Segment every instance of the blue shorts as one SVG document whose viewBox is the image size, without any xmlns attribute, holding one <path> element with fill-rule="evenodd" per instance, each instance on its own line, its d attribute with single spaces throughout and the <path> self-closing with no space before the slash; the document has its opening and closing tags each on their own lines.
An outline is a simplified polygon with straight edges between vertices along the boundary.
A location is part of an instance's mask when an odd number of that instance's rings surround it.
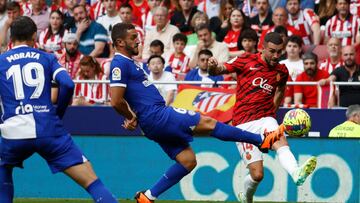
<svg viewBox="0 0 360 203">
<path fill-rule="evenodd" d="M 193 111 L 182 109 L 170 107 L 166 107 L 161 111 L 157 112 L 158 119 L 153 120 L 151 125 L 156 126 L 149 132 L 145 132 L 145 136 L 153 140 L 158 143 L 171 159 L 175 159 L 178 154 L 189 146 L 189 142 L 193 141 L 193 130 L 198 124 L 200 120 L 200 114 Z"/>
<path fill-rule="evenodd" d="M 70 135 L 64 135 L 66 136 L 46 137 L 39 138 L 33 139 L 24 139 L 18 140 L 6 139 L 2 138 L 1 142 L 0 157 L 0 165 L 6 165 L 16 167 L 23 167 L 23 161 L 28 158 L 36 152 L 43 158 L 46 160 L 53 174 L 54 173 L 61 172 L 70 167 L 76 165 L 86 162 L 87 160 L 80 149 L 73 141 Z"/>
</svg>

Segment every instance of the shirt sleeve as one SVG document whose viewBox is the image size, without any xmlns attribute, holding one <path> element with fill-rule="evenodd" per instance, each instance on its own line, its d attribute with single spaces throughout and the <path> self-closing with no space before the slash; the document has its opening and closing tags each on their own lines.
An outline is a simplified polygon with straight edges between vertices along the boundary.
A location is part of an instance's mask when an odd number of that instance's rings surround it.
<svg viewBox="0 0 360 203">
<path fill-rule="evenodd" d="M 97 25 L 95 32 L 96 32 L 94 38 L 95 41 L 98 41 L 107 43 L 109 40 L 108 36 L 107 31 L 102 25 L 98 24 Z"/>
<path fill-rule="evenodd" d="M 113 60 L 111 63 L 110 68 L 110 77 L 109 75 L 110 81 L 110 87 L 120 86 L 121 87 L 126 87 L 129 79 L 129 68 L 126 67 L 126 63 L 120 63 L 117 61 Z"/>
<path fill-rule="evenodd" d="M 246 63 L 247 60 L 244 59 L 246 59 L 244 55 L 240 55 L 242 56 L 238 56 L 224 63 L 224 65 L 229 73 L 236 72 L 241 70 L 245 67 Z"/>
<path fill-rule="evenodd" d="M 56 59 L 55 55 L 49 54 L 47 55 L 50 56 L 50 60 L 49 58 L 51 68 L 52 76 L 53 81 L 57 82 L 56 78 L 57 74 L 61 71 L 66 71 L 64 72 L 68 71 L 63 67 L 62 66 L 58 60 Z"/>
</svg>

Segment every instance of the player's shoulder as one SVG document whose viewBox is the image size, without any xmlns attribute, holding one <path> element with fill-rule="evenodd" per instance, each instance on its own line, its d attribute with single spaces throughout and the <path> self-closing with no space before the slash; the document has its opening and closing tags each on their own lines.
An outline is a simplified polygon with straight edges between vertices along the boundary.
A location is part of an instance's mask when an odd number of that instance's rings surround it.
<svg viewBox="0 0 360 203">
<path fill-rule="evenodd" d="M 279 63 L 276 67 L 277 70 L 284 73 L 285 74 L 289 74 L 288 69 L 285 64 L 286 63 Z"/>
</svg>

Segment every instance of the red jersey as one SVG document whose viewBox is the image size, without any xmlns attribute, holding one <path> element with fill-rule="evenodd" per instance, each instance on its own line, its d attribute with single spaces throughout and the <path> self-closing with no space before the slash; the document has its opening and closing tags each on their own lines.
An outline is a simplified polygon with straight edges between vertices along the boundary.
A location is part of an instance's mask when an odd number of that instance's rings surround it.
<svg viewBox="0 0 360 203">
<path fill-rule="evenodd" d="M 258 50 L 262 50 L 263 48 L 263 44 L 266 34 L 273 32 L 274 32 L 274 31 L 276 27 L 277 26 L 273 26 L 267 30 L 262 31 L 261 36 L 259 40 L 258 46 Z M 288 32 L 288 36 L 296 35 L 301 36 L 301 34 L 299 30 L 298 30 L 294 27 L 290 25 L 287 25 L 286 28 Z"/>
<path fill-rule="evenodd" d="M 337 38 L 341 41 L 341 45 L 344 46 L 348 45 L 352 45 L 355 43 L 356 37 L 358 33 L 360 21 L 360 19 L 356 16 L 349 14 L 347 18 L 344 20 L 342 20 L 336 15 L 331 18 L 326 22 L 325 35 L 328 39 L 332 37 Z"/>
<path fill-rule="evenodd" d="M 311 107 L 318 107 L 318 93 L 317 86 L 305 86 L 298 85 L 294 86 L 294 93 L 302 93 L 303 95 L 302 100 L 302 104 L 305 104 L 310 106 Z M 306 82 L 304 81 L 316 82 L 320 80 L 321 79 L 325 79 L 329 77 L 329 73 L 327 71 L 318 69 L 316 74 L 314 78 L 309 77 L 306 73 L 307 72 L 302 72 L 301 74 L 297 76 L 296 81 L 299 82 Z"/>
<path fill-rule="evenodd" d="M 319 68 L 319 69 L 327 71 L 330 75 L 331 74 L 333 70 L 343 65 L 343 61 L 341 59 L 337 64 L 333 64 L 329 61 L 331 61 L 329 57 L 328 59 L 326 59 L 322 62 L 320 63 Z"/>
<path fill-rule="evenodd" d="M 83 96 L 87 102 L 88 102 L 92 104 L 98 103 L 96 104 L 102 104 L 106 102 L 107 100 L 107 96 L 109 89 L 108 84 L 102 83 L 97 83 L 93 84 L 87 83 L 77 83 L 75 86 L 75 97 Z M 95 76 L 95 80 L 106 80 L 106 75 L 101 73 L 101 74 Z M 78 80 L 83 80 L 83 78 L 79 76 L 75 78 Z"/>
<path fill-rule="evenodd" d="M 231 51 L 237 51 L 238 49 L 237 45 L 238 39 L 240 35 L 241 30 L 235 31 L 232 29 L 231 29 L 227 32 L 226 36 L 225 36 L 223 41 L 227 46 L 230 52 Z"/>
<path fill-rule="evenodd" d="M 277 87 L 286 85 L 289 75 L 288 71 L 285 65 L 281 64 L 278 64 L 274 67 L 269 67 L 267 63 L 261 59 L 261 53 L 253 54 L 246 53 L 225 63 L 224 65 L 229 72 L 235 72 L 237 75 L 236 102 L 234 107 L 233 120 L 234 125 L 237 125 L 270 116 L 275 117 L 276 114 L 275 110 L 274 99 L 275 92 Z"/>
<path fill-rule="evenodd" d="M 300 31 L 300 35 L 302 38 L 305 45 L 310 45 L 311 43 L 311 37 L 312 33 L 311 26 L 316 23 L 319 23 L 318 17 L 312 9 L 306 9 L 300 11 L 297 19 L 292 19 L 291 15 L 289 13 L 288 19 L 288 23 L 296 29 Z"/>
</svg>

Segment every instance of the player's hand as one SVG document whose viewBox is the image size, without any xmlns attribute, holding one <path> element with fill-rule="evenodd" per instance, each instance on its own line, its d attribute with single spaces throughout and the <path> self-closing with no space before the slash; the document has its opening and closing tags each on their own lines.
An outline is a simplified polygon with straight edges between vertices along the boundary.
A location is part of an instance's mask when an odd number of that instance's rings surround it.
<svg viewBox="0 0 360 203">
<path fill-rule="evenodd" d="M 218 66 L 218 62 L 215 57 L 210 57 L 208 60 L 208 64 L 209 68 L 216 68 Z"/>
<path fill-rule="evenodd" d="M 135 130 L 137 126 L 137 118 L 135 117 L 134 116 L 131 120 L 127 119 L 124 120 L 124 124 L 122 125 L 125 129 L 130 130 Z"/>
<path fill-rule="evenodd" d="M 77 29 L 80 30 L 78 31 L 82 33 L 83 32 L 90 26 L 91 20 L 87 18 L 84 19 L 79 23 Z"/>
</svg>

